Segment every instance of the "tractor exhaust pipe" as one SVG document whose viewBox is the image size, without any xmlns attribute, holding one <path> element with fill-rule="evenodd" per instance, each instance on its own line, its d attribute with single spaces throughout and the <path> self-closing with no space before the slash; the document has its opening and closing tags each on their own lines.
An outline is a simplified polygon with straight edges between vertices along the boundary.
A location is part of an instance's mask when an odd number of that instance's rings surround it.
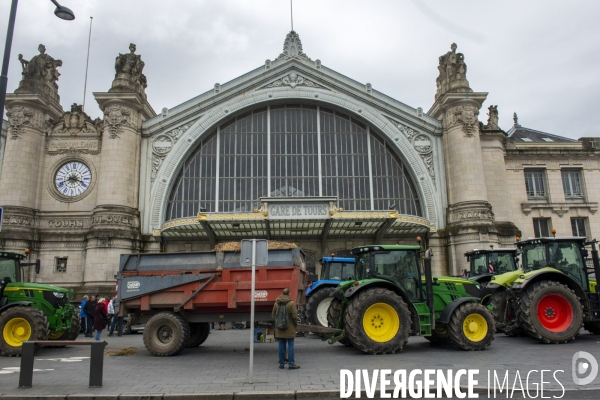
<svg viewBox="0 0 600 400">
<path fill-rule="evenodd" d="M 596 239 L 594 239 L 590 242 L 592 246 L 592 258 L 596 279 L 598 280 L 600 276 L 600 264 L 598 251 L 596 247 L 596 243 L 597 243 Z M 600 285 L 596 285 L 596 293 L 600 293 Z"/>
<path fill-rule="evenodd" d="M 424 263 L 424 267 L 426 288 L 426 303 L 430 311 L 430 316 L 431 330 L 435 329 L 435 315 L 432 284 L 432 279 L 431 258 L 432 254 L 431 249 L 425 251 Z"/>
</svg>

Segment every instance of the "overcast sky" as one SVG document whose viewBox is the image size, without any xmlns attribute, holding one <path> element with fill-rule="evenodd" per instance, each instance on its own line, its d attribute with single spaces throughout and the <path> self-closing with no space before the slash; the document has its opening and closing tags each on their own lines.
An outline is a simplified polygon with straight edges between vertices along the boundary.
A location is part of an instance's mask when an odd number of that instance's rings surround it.
<svg viewBox="0 0 600 400">
<path fill-rule="evenodd" d="M 499 1 L 435 0 L 294 0 L 294 29 L 299 33 L 305 53 L 314 60 L 320 59 L 322 64 L 362 83 L 371 83 L 374 88 L 410 106 L 428 110 L 434 101 L 438 57 L 448 51 L 452 42 L 456 42 L 468 66 L 467 78 L 475 92 L 490 92 L 479 119 L 486 122 L 487 106 L 498 105 L 501 129 L 508 130 L 513 125 L 512 114 L 516 111 L 523 126 L 567 137 L 600 136 L 597 119 L 600 96 L 600 1 L 503 0 Z M 49 55 L 63 61 L 58 89 L 63 108 L 68 111 L 72 103 L 82 103 L 90 16 L 93 24 L 85 111 L 93 118 L 102 116 L 91 92 L 107 92 L 114 77 L 114 61 L 118 53 L 128 52 L 128 43 L 135 43 L 146 65 L 144 71 L 148 79 L 147 98 L 157 113 L 164 107 L 171 108 L 213 88 L 215 82 L 224 83 L 264 64 L 265 59 L 274 59 L 281 53 L 284 39 L 290 28 L 290 0 L 60 0 L 61 4 L 72 9 L 76 16 L 75 21 L 63 21 L 53 15 L 54 6 L 50 0 L 20 0 L 18 9 L 9 70 L 8 92 L 13 93 L 20 79 L 21 67 L 17 57 L 21 52 L 27 60 L 37 54 L 38 44 L 45 43 Z M 11 0 L 0 0 L 0 43 L 4 44 Z"/>
</svg>

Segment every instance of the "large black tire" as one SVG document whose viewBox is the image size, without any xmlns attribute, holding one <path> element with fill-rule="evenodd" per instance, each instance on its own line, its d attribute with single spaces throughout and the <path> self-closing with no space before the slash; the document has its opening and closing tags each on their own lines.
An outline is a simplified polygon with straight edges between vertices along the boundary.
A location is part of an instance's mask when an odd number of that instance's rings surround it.
<svg viewBox="0 0 600 400">
<path fill-rule="evenodd" d="M 584 323 L 584 329 L 593 334 L 600 334 L 600 322 L 596 322 L 588 322 Z"/>
<path fill-rule="evenodd" d="M 508 303 L 508 299 L 509 291 L 504 289 L 498 289 L 492 295 L 489 303 L 493 307 L 491 312 L 494 318 L 496 325 L 496 332 L 502 332 L 506 335 L 512 337 L 523 336 L 527 335 L 523 328 L 521 327 L 521 323 L 516 313 L 514 303 Z"/>
<path fill-rule="evenodd" d="M 18 356 L 21 354 L 22 342 L 33 340 L 47 340 L 49 333 L 49 328 L 46 316 L 39 310 L 31 307 L 21 306 L 15 306 L 3 312 L 0 316 L 0 353 L 5 356 Z"/>
<path fill-rule="evenodd" d="M 342 304 L 340 300 L 339 300 L 334 297 L 332 300 L 328 309 L 327 317 L 328 323 L 328 327 L 338 328 L 338 323 L 341 313 L 341 308 Z M 342 339 L 338 341 L 345 346 L 352 346 L 352 343 L 346 338 Z M 343 328 L 343 325 L 340 327 Z"/>
<path fill-rule="evenodd" d="M 327 327 L 328 325 L 327 315 L 329 306 L 333 298 L 331 294 L 331 287 L 322 287 L 311 293 L 306 303 L 305 312 L 305 321 L 309 324 L 319 326 Z"/>
<path fill-rule="evenodd" d="M 189 323 L 190 330 L 190 334 L 189 341 L 185 347 L 190 348 L 196 347 L 202 344 L 208 337 L 210 333 L 210 323 L 204 322 L 206 323 Z"/>
<path fill-rule="evenodd" d="M 444 344 L 446 343 L 450 340 L 447 329 L 446 327 L 440 328 L 435 327 L 437 328 L 433 330 L 432 331 L 430 336 L 424 336 L 424 338 L 431 342 L 433 344 Z"/>
<path fill-rule="evenodd" d="M 456 308 L 453 313 L 447 326 L 449 337 L 453 344 L 462 349 L 472 351 L 484 350 L 489 347 L 494 339 L 495 327 L 494 319 L 491 313 L 482 305 L 478 303 L 463 303 Z"/>
<path fill-rule="evenodd" d="M 76 340 L 80 333 L 80 328 L 81 322 L 80 315 L 74 313 L 71 318 L 71 324 L 70 329 L 59 334 L 55 335 L 49 333 L 48 340 Z M 66 347 L 64 346 L 52 346 L 55 347 Z"/>
<path fill-rule="evenodd" d="M 345 327 L 350 341 L 357 349 L 370 354 L 379 354 L 394 353 L 402 350 L 403 346 L 407 343 L 411 327 L 411 317 L 409 309 L 401 297 L 389 290 L 381 288 L 371 288 L 363 291 L 351 299 L 346 309 L 345 316 Z M 366 333 L 365 326 L 366 325 L 370 332 Z"/>
<path fill-rule="evenodd" d="M 523 327 L 530 336 L 544 343 L 565 343 L 575 338 L 583 324 L 583 314 L 581 304 L 576 294 L 565 285 L 552 281 L 542 281 L 534 283 L 525 290 L 521 295 L 519 314 Z"/>
<path fill-rule="evenodd" d="M 143 337 L 144 344 L 147 349 L 152 355 L 162 357 L 175 355 L 182 351 L 190 340 L 190 329 L 189 325 L 180 315 L 173 312 L 163 311 L 153 316 L 147 323 L 144 330 Z"/>
</svg>

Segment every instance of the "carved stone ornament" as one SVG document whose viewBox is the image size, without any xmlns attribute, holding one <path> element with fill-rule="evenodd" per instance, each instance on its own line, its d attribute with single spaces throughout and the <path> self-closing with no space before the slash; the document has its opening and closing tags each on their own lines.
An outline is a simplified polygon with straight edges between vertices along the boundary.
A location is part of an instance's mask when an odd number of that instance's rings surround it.
<svg viewBox="0 0 600 400">
<path fill-rule="evenodd" d="M 283 52 L 277 57 L 277 61 L 283 59 L 285 60 L 293 58 L 303 59 L 307 61 L 312 61 L 302 50 L 302 46 L 301 41 L 298 34 L 294 31 L 290 31 L 286 36 L 283 48 Z"/>
<path fill-rule="evenodd" d="M 487 124 L 483 126 L 483 129 L 488 130 L 498 130 L 500 129 L 498 124 L 499 116 L 497 105 L 490 105 L 488 108 L 488 119 Z"/>
<path fill-rule="evenodd" d="M 135 54 L 136 49 L 136 45 L 131 43 L 129 47 L 130 53 L 121 54 L 116 58 L 115 65 L 116 75 L 109 92 L 137 92 L 146 100 L 145 88 L 147 87 L 147 77 L 142 73 L 145 63 L 141 60 L 141 56 Z"/>
<path fill-rule="evenodd" d="M 469 86 L 469 83 L 466 78 L 467 66 L 464 61 L 464 55 L 461 53 L 456 53 L 457 46 L 454 42 L 451 46 L 451 50 L 444 55 L 439 57 L 439 61 L 438 70 L 439 74 L 436 80 L 437 90 L 435 97 L 436 100 L 445 93 L 450 92 L 472 92 Z"/>
<path fill-rule="evenodd" d="M 152 142 L 152 164 L 151 181 L 153 182 L 156 178 L 159 169 L 166 156 L 170 151 L 181 135 L 197 121 L 195 120 L 184 125 L 178 127 L 156 137 Z"/>
<path fill-rule="evenodd" d="M 107 125 L 109 132 L 109 138 L 114 139 L 119 138 L 123 131 L 123 126 L 130 126 L 131 111 L 119 105 L 111 105 L 105 109 L 105 124 Z"/>
<path fill-rule="evenodd" d="M 101 147 L 101 136 L 103 121 L 98 118 L 93 121 L 88 115 L 84 113 L 81 105 L 73 104 L 70 112 L 65 112 L 57 123 L 50 122 L 46 139 L 46 153 L 50 155 L 65 154 L 99 154 Z"/>
<path fill-rule="evenodd" d="M 8 130 L 10 135 L 10 139 L 20 139 L 20 135 L 22 134 L 22 130 L 24 126 L 31 126 L 31 120 L 34 114 L 30 108 L 21 106 L 15 106 L 9 110 L 6 114 L 8 118 Z"/>
<path fill-rule="evenodd" d="M 58 94 L 58 86 L 56 82 L 59 78 L 60 74 L 56 68 L 62 66 L 62 60 L 56 60 L 45 53 L 46 47 L 41 43 L 38 47 L 40 54 L 34 57 L 29 61 L 25 60 L 20 53 L 18 57 L 22 67 L 22 79 L 15 93 L 20 94 L 30 93 L 39 94 L 59 102 L 60 98 Z"/>
<path fill-rule="evenodd" d="M 477 108 L 470 105 L 460 106 L 448 111 L 447 116 L 448 128 L 456 124 L 462 124 L 462 129 L 465 134 L 465 137 L 473 137 L 475 134 L 478 127 L 478 119 L 477 119 L 479 112 Z"/>
<path fill-rule="evenodd" d="M 304 86 L 316 88 L 323 88 L 318 84 L 311 81 L 296 73 L 291 73 L 286 76 L 271 83 L 262 88 L 271 88 L 275 87 L 288 86 L 293 89 L 297 86 Z"/>
<path fill-rule="evenodd" d="M 401 134 L 405 136 L 412 145 L 423 161 L 429 174 L 435 183 L 435 168 L 433 162 L 433 143 L 429 137 L 417 130 L 407 126 L 389 117 L 388 118 L 396 127 Z M 400 135 L 394 132 L 391 137 L 395 142 L 399 142 L 400 138 Z"/>
</svg>

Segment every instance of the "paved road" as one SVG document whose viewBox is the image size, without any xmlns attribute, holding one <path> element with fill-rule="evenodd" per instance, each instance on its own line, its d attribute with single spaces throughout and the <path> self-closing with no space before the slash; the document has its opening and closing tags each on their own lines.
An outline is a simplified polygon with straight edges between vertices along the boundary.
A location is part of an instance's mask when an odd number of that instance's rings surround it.
<svg viewBox="0 0 600 400">
<path fill-rule="evenodd" d="M 574 342 L 560 345 L 543 345 L 529 338 L 510 338 L 500 334 L 488 350 L 481 352 L 465 352 L 449 346 L 433 346 L 423 338 L 411 337 L 403 352 L 394 355 L 372 356 L 339 344 L 329 345 L 313 335 L 296 339 L 296 361 L 302 368 L 294 371 L 277 369 L 277 342 L 255 344 L 254 383 L 247 383 L 249 330 L 212 331 L 205 344 L 197 348 L 184 350 L 179 356 L 167 358 L 152 357 L 145 349 L 141 333 L 119 337 L 102 337 L 108 342 L 107 351 L 135 346 L 136 352 L 133 356 L 106 357 L 104 363 L 104 384 L 102 388 L 88 389 L 89 347 L 43 348 L 36 355 L 33 389 L 18 389 L 18 369 L 21 358 L 0 358 L 0 400 L 7 395 L 27 396 L 89 394 L 98 395 L 133 395 L 203 393 L 222 393 L 275 391 L 280 392 L 340 390 L 340 369 L 389 369 L 393 371 L 401 369 L 451 369 L 455 372 L 463 368 L 480 369 L 477 387 L 488 388 L 488 370 L 493 384 L 494 370 L 501 381 L 508 370 L 511 388 L 518 372 L 525 387 L 527 374 L 533 370 L 551 370 L 544 376 L 544 390 L 560 390 L 549 395 L 561 396 L 562 388 L 579 390 L 562 398 L 600 398 L 600 372 L 593 382 L 584 387 L 575 385 L 571 376 L 572 356 L 579 351 L 589 352 L 600 362 L 600 336 L 582 332 Z M 540 374 L 532 371 L 529 384 L 531 396 L 535 395 L 535 385 L 541 382 Z M 521 391 L 516 391 L 512 398 L 523 398 Z M 481 398 L 486 398 L 488 393 L 484 390 Z M 505 392 L 498 398 L 507 398 Z"/>
</svg>

